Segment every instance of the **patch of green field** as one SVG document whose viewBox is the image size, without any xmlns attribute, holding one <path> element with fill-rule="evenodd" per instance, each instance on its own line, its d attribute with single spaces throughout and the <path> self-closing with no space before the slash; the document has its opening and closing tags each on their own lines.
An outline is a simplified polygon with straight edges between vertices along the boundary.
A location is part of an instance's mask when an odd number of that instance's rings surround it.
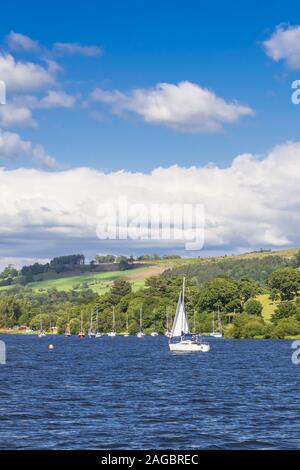
<svg viewBox="0 0 300 470">
<path fill-rule="evenodd" d="M 103 293 L 108 289 L 110 284 L 115 280 L 124 277 L 130 280 L 131 275 L 141 274 L 145 273 L 145 279 L 147 276 L 147 268 L 138 268 L 124 271 L 116 271 L 96 273 L 86 273 L 78 276 L 62 277 L 64 278 L 33 282 L 28 284 L 28 287 L 35 291 L 52 289 L 54 288 L 60 291 L 68 291 L 75 288 L 89 287 L 89 288 L 98 293 Z M 142 286 L 145 280 L 140 278 L 132 281 L 134 289 L 138 285 Z"/>
<path fill-rule="evenodd" d="M 275 310 L 277 305 L 278 305 L 278 302 L 274 301 L 276 302 L 271 301 L 268 294 L 263 294 L 258 296 L 257 295 L 257 300 L 259 300 L 263 306 L 263 310 L 262 314 L 265 321 L 270 321 L 271 319 L 271 317 Z"/>
</svg>

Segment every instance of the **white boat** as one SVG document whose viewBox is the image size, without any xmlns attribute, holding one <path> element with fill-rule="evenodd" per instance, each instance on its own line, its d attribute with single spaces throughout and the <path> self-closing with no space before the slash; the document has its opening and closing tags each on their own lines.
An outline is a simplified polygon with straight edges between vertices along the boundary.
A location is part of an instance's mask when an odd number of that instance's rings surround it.
<svg viewBox="0 0 300 470">
<path fill-rule="evenodd" d="M 167 310 L 166 315 L 166 326 L 167 330 L 166 328 L 165 336 L 170 338 L 171 334 L 170 330 L 169 329 L 169 314 Z"/>
<path fill-rule="evenodd" d="M 153 337 L 155 337 L 159 335 L 157 331 L 156 333 L 156 321 L 154 318 L 154 328 L 152 332 L 149 334 Z"/>
<path fill-rule="evenodd" d="M 216 338 L 221 338 L 223 337 L 222 330 L 220 315 L 219 308 L 218 309 L 218 328 L 219 329 L 215 330 L 215 324 L 214 311 L 213 314 L 213 323 L 212 321 L 213 330 L 210 336 Z"/>
<path fill-rule="evenodd" d="M 46 334 L 43 329 L 42 320 L 40 323 L 40 333 L 38 335 L 39 338 L 45 337 L 46 335 Z"/>
<path fill-rule="evenodd" d="M 99 338 L 102 337 L 102 333 L 100 332 L 99 331 L 99 325 L 98 312 L 98 308 L 97 310 L 96 325 L 95 338 Z"/>
<path fill-rule="evenodd" d="M 88 331 L 88 336 L 91 338 L 95 338 L 96 336 L 96 334 L 93 329 L 93 319 L 92 314 L 91 312 L 90 326 L 89 333 Z"/>
<path fill-rule="evenodd" d="M 171 351 L 182 352 L 208 352 L 210 349 L 210 345 L 202 340 L 198 334 L 194 334 L 190 333 L 189 328 L 188 319 L 185 312 L 184 296 L 185 292 L 185 279 L 184 277 L 182 290 L 179 295 L 175 318 L 173 324 L 169 341 L 169 347 Z"/>
<path fill-rule="evenodd" d="M 140 330 L 137 334 L 136 336 L 139 338 L 143 338 L 145 335 L 144 331 L 143 333 L 142 322 L 142 313 L 143 315 L 142 306 L 140 309 Z"/>
<path fill-rule="evenodd" d="M 83 327 L 83 316 L 81 312 L 81 314 L 80 329 L 78 335 L 78 336 L 80 339 L 84 339 L 85 337 L 85 333 Z"/>
<path fill-rule="evenodd" d="M 113 327 L 111 332 L 109 332 L 108 331 L 107 336 L 111 337 L 115 337 L 116 336 L 115 327 L 115 309 L 113 306 L 113 314 L 112 327 Z"/>
</svg>

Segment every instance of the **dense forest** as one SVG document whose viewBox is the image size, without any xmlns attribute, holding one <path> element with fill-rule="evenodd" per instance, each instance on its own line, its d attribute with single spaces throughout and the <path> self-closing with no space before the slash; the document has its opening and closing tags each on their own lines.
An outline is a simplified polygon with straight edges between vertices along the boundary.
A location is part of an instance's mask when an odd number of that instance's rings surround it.
<svg viewBox="0 0 300 470">
<path fill-rule="evenodd" d="M 122 279 L 115 280 L 107 293 L 99 295 L 88 288 L 66 292 L 60 292 L 54 289 L 35 292 L 26 286 L 15 287 L 0 294 L 0 328 L 5 329 L 20 327 L 25 325 L 33 330 L 39 330 L 41 323 L 44 329 L 51 331 L 51 327 L 56 327 L 59 333 L 63 333 L 68 323 L 73 334 L 78 333 L 80 321 L 82 315 L 85 332 L 89 329 L 91 315 L 94 321 L 98 318 L 98 329 L 104 333 L 112 329 L 112 312 L 114 308 L 116 319 L 116 331 L 120 333 L 125 332 L 127 323 L 131 334 L 137 333 L 139 326 L 139 311 L 143 307 L 143 330 L 148 333 L 155 329 L 163 334 L 174 316 L 179 292 L 181 287 L 183 274 L 187 276 L 186 297 L 186 310 L 189 317 L 191 329 L 204 334 L 211 331 L 213 313 L 219 311 L 221 316 L 224 336 L 230 338 L 282 338 L 300 335 L 300 298 L 298 297 L 300 289 L 300 253 L 288 262 L 275 256 L 262 259 L 212 261 L 173 269 L 161 275 L 149 277 L 143 288 L 133 292 L 131 283 Z M 277 306 L 270 320 L 264 319 L 262 315 L 263 306 L 257 297 L 263 293 L 267 294 Z M 259 266 L 265 272 L 259 274 Z"/>
<path fill-rule="evenodd" d="M 290 266 L 294 267 L 298 266 L 298 258 L 296 257 L 289 259 L 274 255 L 259 257 L 250 259 L 244 258 L 211 258 L 208 260 L 201 263 L 192 263 L 185 265 L 178 266 L 177 268 L 166 271 L 163 275 L 168 278 L 179 275 L 183 276 L 184 275 L 194 279 L 196 285 L 201 286 L 208 280 L 218 277 L 227 276 L 236 279 L 250 278 L 256 281 L 261 285 L 265 285 L 266 282 L 270 274 L 277 268 L 282 267 Z"/>
</svg>

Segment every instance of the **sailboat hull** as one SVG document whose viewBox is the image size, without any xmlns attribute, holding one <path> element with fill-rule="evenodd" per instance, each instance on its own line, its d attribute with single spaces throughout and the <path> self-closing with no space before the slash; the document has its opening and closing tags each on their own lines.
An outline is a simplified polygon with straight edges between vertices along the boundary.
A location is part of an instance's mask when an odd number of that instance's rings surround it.
<svg viewBox="0 0 300 470">
<path fill-rule="evenodd" d="M 218 332 L 214 333 L 211 333 L 210 336 L 216 338 L 223 338 L 223 337 L 222 333 L 216 333 Z"/>
<path fill-rule="evenodd" d="M 209 352 L 210 348 L 210 345 L 205 343 L 197 343 L 190 341 L 180 341 L 182 342 L 174 343 L 169 343 L 169 347 L 171 351 L 186 352 Z"/>
</svg>

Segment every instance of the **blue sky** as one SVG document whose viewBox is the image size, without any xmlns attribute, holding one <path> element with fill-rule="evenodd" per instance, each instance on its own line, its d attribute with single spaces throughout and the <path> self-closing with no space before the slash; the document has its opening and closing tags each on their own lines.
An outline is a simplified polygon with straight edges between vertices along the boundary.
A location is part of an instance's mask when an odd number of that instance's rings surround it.
<svg viewBox="0 0 300 470">
<path fill-rule="evenodd" d="M 93 88 L 98 87 L 108 90 L 116 89 L 125 92 L 138 88 L 150 88 L 161 82 L 176 83 L 186 80 L 212 90 L 219 96 L 228 101 L 235 100 L 252 108 L 256 116 L 242 118 L 236 123 L 224 126 L 223 132 L 209 134 L 177 132 L 158 125 L 147 124 L 133 114 L 125 117 L 112 116 L 106 107 L 92 106 L 101 116 L 100 123 L 89 116 L 90 109 L 82 109 L 80 105 L 70 110 L 39 111 L 39 129 L 22 129 L 22 137 L 41 144 L 65 167 L 86 165 L 107 171 L 125 168 L 134 171 L 148 171 L 160 165 L 202 165 L 211 161 L 225 167 L 237 154 L 248 152 L 262 154 L 279 142 L 298 139 L 300 110 L 290 104 L 290 82 L 297 77 L 297 71 L 288 74 L 282 63 L 273 63 L 263 50 L 261 44 L 280 23 L 300 23 L 300 13 L 295 1 L 268 2 L 208 1 L 148 1 L 112 2 L 86 1 L 83 8 L 70 8 L 69 2 L 44 2 L 43 7 L 37 2 L 13 1 L 2 5 L 0 33 L 3 39 L 12 30 L 26 35 L 49 48 L 56 42 L 65 42 L 100 45 L 104 53 L 96 57 L 63 57 L 56 59 L 64 70 L 59 76 L 60 83 L 68 93 L 79 93 L 86 99 Z M 30 59 L 29 54 L 17 54 L 20 59 Z"/>
<path fill-rule="evenodd" d="M 300 107 L 291 103 L 291 83 L 300 77 L 300 11 L 297 1 L 178 1 L 85 1 L 83 6 L 73 6 L 66 0 L 44 2 L 15 0 L 1 4 L 0 45 L 0 79 L 7 84 L 7 103 L 0 107 L 0 127 L 3 131 L 0 146 L 0 195 L 2 202 L 0 213 L 0 253 L 2 264 L 12 259 L 46 259 L 72 250 L 89 253 L 113 251 L 131 253 L 158 249 L 150 244 L 100 243 L 95 234 L 97 203 L 126 195 L 133 201 L 166 203 L 172 201 L 204 204 L 206 212 L 206 230 L 205 253 L 229 253 L 255 249 L 300 246 L 299 226 L 300 202 L 297 195 L 300 182 Z M 182 246 L 170 244 L 169 250 L 181 252 Z"/>
</svg>

